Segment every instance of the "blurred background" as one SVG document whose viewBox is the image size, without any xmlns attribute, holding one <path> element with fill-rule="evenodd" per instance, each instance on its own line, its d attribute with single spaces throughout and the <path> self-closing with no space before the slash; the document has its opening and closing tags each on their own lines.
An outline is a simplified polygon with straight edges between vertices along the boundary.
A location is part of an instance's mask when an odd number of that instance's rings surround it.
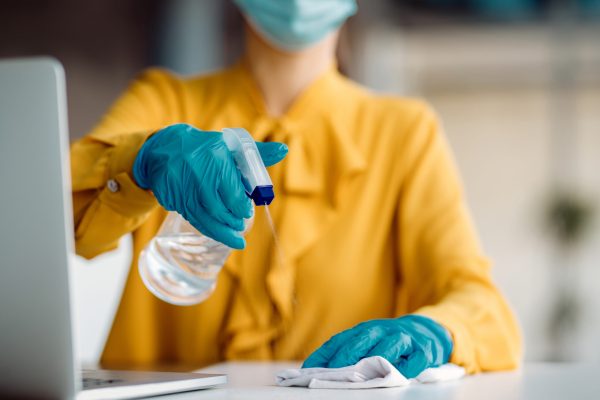
<svg viewBox="0 0 600 400">
<path fill-rule="evenodd" d="M 485 249 L 494 263 L 494 277 L 515 310 L 523 327 L 527 361 L 600 361 L 600 248 L 600 53 L 600 0 L 359 0 L 359 12 L 344 28 L 339 54 L 342 72 L 376 91 L 425 98 L 439 112 L 463 177 L 467 197 Z M 234 62 L 242 49 L 243 21 L 230 0 L 114 0 L 92 1 L 58 0 L 3 0 L 0 15 L 0 58 L 49 54 L 63 62 L 67 76 L 71 140 L 85 135 L 138 72 L 149 65 L 160 65 L 182 74 L 206 73 Z M 78 258 L 73 267 L 76 315 L 80 353 L 85 363 L 94 363 L 100 354 L 121 294 L 131 255 L 127 236 L 118 250 L 89 261 Z"/>
</svg>

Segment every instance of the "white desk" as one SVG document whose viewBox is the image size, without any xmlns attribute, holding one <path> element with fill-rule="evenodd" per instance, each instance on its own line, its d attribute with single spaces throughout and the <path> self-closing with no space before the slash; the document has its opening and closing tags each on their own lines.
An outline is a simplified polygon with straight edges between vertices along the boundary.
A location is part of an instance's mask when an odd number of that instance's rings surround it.
<svg viewBox="0 0 600 400">
<path fill-rule="evenodd" d="M 459 381 L 425 385 L 413 385 L 409 387 L 361 390 L 336 390 L 277 387 L 274 383 L 275 372 L 283 369 L 297 366 L 299 364 L 274 362 L 249 362 L 245 363 L 233 362 L 218 364 L 202 370 L 200 372 L 228 374 L 229 383 L 221 387 L 181 394 L 161 397 L 156 399 L 188 400 L 192 399 L 203 400 L 207 399 L 218 400 L 228 399 L 232 400 L 307 399 L 347 400 L 370 399 L 384 400 L 388 399 L 401 400 L 436 400 L 441 399 L 464 400 L 600 400 L 600 365 L 548 364 L 528 364 L 522 370 L 514 372 L 490 373 L 467 377 Z"/>
</svg>

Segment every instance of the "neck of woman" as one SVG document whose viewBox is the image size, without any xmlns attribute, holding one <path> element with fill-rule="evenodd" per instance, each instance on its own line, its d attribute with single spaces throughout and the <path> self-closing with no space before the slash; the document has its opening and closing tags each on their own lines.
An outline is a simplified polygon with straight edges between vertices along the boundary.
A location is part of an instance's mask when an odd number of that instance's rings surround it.
<svg viewBox="0 0 600 400">
<path fill-rule="evenodd" d="M 267 111 L 272 117 L 279 117 L 287 111 L 297 97 L 318 77 L 334 64 L 338 35 L 338 31 L 333 32 L 317 43 L 306 49 L 287 53 L 274 48 L 256 33 L 251 27 L 246 27 L 246 49 L 245 58 L 247 59 L 250 71 L 262 94 Z"/>
</svg>

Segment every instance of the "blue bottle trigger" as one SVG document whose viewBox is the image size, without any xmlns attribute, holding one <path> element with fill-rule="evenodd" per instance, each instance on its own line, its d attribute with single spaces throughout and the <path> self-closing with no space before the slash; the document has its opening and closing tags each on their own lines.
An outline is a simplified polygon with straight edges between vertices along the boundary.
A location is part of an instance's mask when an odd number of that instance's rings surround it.
<svg viewBox="0 0 600 400">
<path fill-rule="evenodd" d="M 237 167 L 241 174 L 246 193 L 254 202 L 258 206 L 267 205 L 271 203 L 274 198 L 273 184 L 263 162 L 255 142 L 251 135 L 244 128 L 224 128 L 222 131 L 226 145 L 233 155 Z"/>
</svg>

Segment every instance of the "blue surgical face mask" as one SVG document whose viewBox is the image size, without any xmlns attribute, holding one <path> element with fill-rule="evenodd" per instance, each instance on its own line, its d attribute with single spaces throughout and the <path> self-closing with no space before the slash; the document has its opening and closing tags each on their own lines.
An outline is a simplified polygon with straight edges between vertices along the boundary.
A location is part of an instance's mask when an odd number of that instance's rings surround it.
<svg viewBox="0 0 600 400">
<path fill-rule="evenodd" d="M 355 13 L 357 8 L 356 0 L 235 0 L 235 2 L 248 19 L 250 24 L 271 44 L 284 51 L 296 51 L 306 48 L 322 39 L 328 34 L 338 28 L 347 18 Z"/>
</svg>

